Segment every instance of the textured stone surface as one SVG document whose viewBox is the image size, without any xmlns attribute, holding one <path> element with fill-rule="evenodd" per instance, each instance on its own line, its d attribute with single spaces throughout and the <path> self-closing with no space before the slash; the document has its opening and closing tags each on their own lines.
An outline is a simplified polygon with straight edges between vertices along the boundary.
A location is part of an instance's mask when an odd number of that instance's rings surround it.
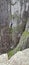
<svg viewBox="0 0 29 65">
<path fill-rule="evenodd" d="M 28 48 L 29 48 L 29 32 L 28 31 L 24 31 L 21 37 L 18 45 L 17 44 L 17 49 L 22 50 Z"/>
<path fill-rule="evenodd" d="M 0 63 L 4 62 L 4 63 L 8 61 L 8 57 L 7 53 L 5 54 L 0 55 Z"/>
<path fill-rule="evenodd" d="M 8 65 L 5 63 L 0 63 L 0 65 Z"/>
<path fill-rule="evenodd" d="M 29 17 L 28 19 L 25 30 L 29 32 Z"/>
<path fill-rule="evenodd" d="M 8 65 L 29 65 L 29 49 L 25 49 L 27 50 L 17 52 L 13 57 L 12 55 L 12 58 L 8 61 Z"/>
<path fill-rule="evenodd" d="M 1 65 L 29 65 L 29 48 L 23 51 L 19 51 L 8 60 L 6 61 L 8 62 L 4 62 L 4 58 L 2 63 L 1 61 L 0 64 Z M 6 56 L 5 55 L 5 57 L 6 57 Z"/>
</svg>

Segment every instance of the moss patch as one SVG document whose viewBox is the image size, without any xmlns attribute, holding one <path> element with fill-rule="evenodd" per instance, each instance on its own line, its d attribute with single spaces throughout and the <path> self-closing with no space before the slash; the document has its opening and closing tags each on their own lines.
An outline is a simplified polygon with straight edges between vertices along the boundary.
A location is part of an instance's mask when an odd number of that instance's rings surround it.
<svg viewBox="0 0 29 65">
<path fill-rule="evenodd" d="M 8 52 L 8 56 L 9 58 L 15 54 L 16 52 L 21 50 L 21 47 L 18 45 L 23 43 L 22 42 L 23 39 L 23 42 L 25 40 L 28 35 L 29 38 L 29 32 L 25 31 L 25 33 L 24 31 L 21 37 L 22 38 L 21 42 L 21 43 L 18 44 L 17 47 L 12 50 Z"/>
<path fill-rule="evenodd" d="M 29 34 L 29 32 L 25 31 L 22 35 L 23 36 L 28 36 Z"/>
<path fill-rule="evenodd" d="M 19 48 L 16 47 L 16 48 L 8 52 L 8 58 L 11 58 L 18 50 L 19 52 Z"/>
</svg>

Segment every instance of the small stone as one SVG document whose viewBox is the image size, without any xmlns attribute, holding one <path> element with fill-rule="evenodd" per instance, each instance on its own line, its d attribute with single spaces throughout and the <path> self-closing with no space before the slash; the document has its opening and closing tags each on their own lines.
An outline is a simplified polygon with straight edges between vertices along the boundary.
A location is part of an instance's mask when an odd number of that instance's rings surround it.
<svg viewBox="0 0 29 65">
<path fill-rule="evenodd" d="M 5 54 L 0 55 L 0 63 L 4 62 L 4 63 L 8 61 L 8 57 L 7 53 Z"/>
</svg>

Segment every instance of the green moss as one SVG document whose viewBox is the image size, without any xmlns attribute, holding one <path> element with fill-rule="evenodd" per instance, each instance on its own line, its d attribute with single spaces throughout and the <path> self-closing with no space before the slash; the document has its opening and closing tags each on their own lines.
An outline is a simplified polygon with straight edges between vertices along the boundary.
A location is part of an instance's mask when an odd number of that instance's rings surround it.
<svg viewBox="0 0 29 65">
<path fill-rule="evenodd" d="M 28 31 L 24 31 L 26 32 L 23 32 L 22 37 L 21 37 L 24 42 L 25 40 L 25 39 L 29 37 L 29 32 Z"/>
<path fill-rule="evenodd" d="M 23 36 L 28 36 L 29 34 L 29 32 L 25 31 L 22 35 Z"/>
<path fill-rule="evenodd" d="M 21 44 L 23 43 L 21 42 L 25 40 L 28 35 L 29 37 L 29 32 L 25 31 L 24 31 L 21 37 L 23 39 L 21 39 L 19 44 L 18 43 L 17 47 L 12 50 L 8 52 L 8 57 L 10 58 L 12 56 L 18 51 L 23 50 L 21 49 L 23 48 L 18 45 Z"/>
<path fill-rule="evenodd" d="M 12 50 L 8 52 L 8 57 L 10 58 L 13 54 L 13 50 Z"/>
<path fill-rule="evenodd" d="M 17 48 L 15 48 L 12 50 L 8 52 L 8 58 L 11 58 L 18 50 L 19 52 L 19 48 L 15 47 Z"/>
<path fill-rule="evenodd" d="M 10 34 L 11 32 L 12 34 L 13 30 L 10 26 L 9 31 Z"/>
<path fill-rule="evenodd" d="M 24 31 L 21 37 L 20 41 L 20 45 L 24 43 L 25 43 L 26 40 L 29 36 L 29 32 L 25 31 Z"/>
</svg>

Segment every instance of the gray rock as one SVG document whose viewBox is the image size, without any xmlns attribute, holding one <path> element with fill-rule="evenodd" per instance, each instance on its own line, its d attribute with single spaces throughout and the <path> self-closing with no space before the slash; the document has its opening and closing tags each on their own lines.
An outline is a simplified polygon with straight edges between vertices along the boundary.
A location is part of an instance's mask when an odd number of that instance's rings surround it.
<svg viewBox="0 0 29 65">
<path fill-rule="evenodd" d="M 0 65 L 29 65 L 29 48 L 23 51 L 19 51 L 9 59 L 6 63 L 4 62 L 0 62 Z"/>
<path fill-rule="evenodd" d="M 29 17 L 28 19 L 25 30 L 29 32 Z"/>
<path fill-rule="evenodd" d="M 0 63 L 0 65 L 8 65 L 5 63 Z"/>
<path fill-rule="evenodd" d="M 23 51 L 20 51 L 18 52 L 13 56 L 12 57 L 8 62 L 8 65 L 29 65 L 29 48 Z"/>
<path fill-rule="evenodd" d="M 6 63 L 8 60 L 8 56 L 7 53 L 5 54 L 0 55 L 0 63 L 4 63 L 2 62 Z"/>
<path fill-rule="evenodd" d="M 27 49 L 25 48 L 29 48 L 29 32 L 25 31 L 25 33 L 24 31 L 21 37 L 18 45 L 17 44 L 17 49 L 22 50 Z"/>
</svg>

